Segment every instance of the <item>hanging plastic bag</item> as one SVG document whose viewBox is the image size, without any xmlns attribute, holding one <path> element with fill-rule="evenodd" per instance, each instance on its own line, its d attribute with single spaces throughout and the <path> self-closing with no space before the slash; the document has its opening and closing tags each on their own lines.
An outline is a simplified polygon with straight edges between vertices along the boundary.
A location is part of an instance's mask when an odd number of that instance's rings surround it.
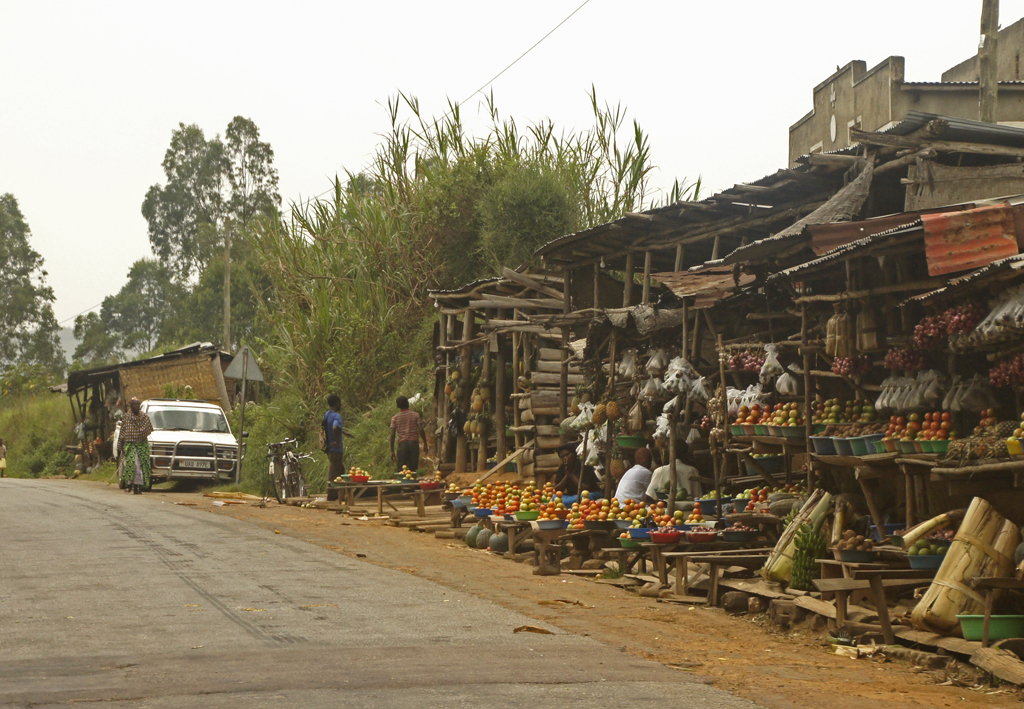
<svg viewBox="0 0 1024 709">
<path fill-rule="evenodd" d="M 627 423 L 630 431 L 637 432 L 641 431 L 644 426 L 644 421 L 643 408 L 639 400 L 631 408 L 628 414 Z"/>
<path fill-rule="evenodd" d="M 762 384 L 767 384 L 771 379 L 785 373 L 777 357 L 777 346 L 774 344 L 768 344 L 764 347 L 766 354 L 765 364 L 761 367 L 759 379 Z"/>
<path fill-rule="evenodd" d="M 652 377 L 661 377 L 668 365 L 668 358 L 665 350 L 660 348 L 652 351 L 650 356 L 645 366 L 646 373 Z"/>
<path fill-rule="evenodd" d="M 636 352 L 633 348 L 624 352 L 621 361 L 616 365 L 616 370 L 619 375 L 625 379 L 631 379 L 635 376 L 636 362 Z"/>
<path fill-rule="evenodd" d="M 799 382 L 795 374 L 797 370 L 795 364 L 791 364 L 786 372 L 781 375 L 776 382 L 776 391 L 783 396 L 795 396 L 799 394 Z"/>
<path fill-rule="evenodd" d="M 685 440 L 688 445 L 692 446 L 695 442 L 699 441 L 701 437 L 699 429 L 695 426 L 691 426 Z"/>
<path fill-rule="evenodd" d="M 693 381 L 689 394 L 691 398 L 698 402 L 703 403 L 707 401 L 709 397 L 709 395 L 705 385 L 705 377 L 699 377 Z"/>
</svg>

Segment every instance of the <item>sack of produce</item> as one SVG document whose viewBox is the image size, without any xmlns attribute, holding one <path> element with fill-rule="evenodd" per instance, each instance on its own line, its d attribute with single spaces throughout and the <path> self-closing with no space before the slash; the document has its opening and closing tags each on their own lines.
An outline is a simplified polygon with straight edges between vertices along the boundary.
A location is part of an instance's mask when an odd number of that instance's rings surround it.
<svg viewBox="0 0 1024 709">
<path fill-rule="evenodd" d="M 879 331 L 876 312 L 865 304 L 861 311 L 858 315 L 856 321 L 856 329 L 857 349 L 862 352 L 867 352 L 875 350 L 880 347 Z"/>
<path fill-rule="evenodd" d="M 957 615 L 978 615 L 984 613 L 984 600 L 980 594 L 967 586 L 967 580 L 975 578 L 1008 577 L 1014 570 L 1014 552 L 1021 538 L 1019 527 L 1004 518 L 989 502 L 979 498 L 974 498 L 947 553 L 933 581 L 911 614 L 911 621 L 920 629 L 950 635 L 958 629 Z"/>
</svg>

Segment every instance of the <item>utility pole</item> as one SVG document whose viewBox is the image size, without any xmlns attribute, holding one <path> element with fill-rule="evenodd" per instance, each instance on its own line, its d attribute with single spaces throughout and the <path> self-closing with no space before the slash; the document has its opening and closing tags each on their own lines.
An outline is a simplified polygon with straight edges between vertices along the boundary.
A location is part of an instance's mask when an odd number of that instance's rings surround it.
<svg viewBox="0 0 1024 709">
<path fill-rule="evenodd" d="M 981 33 L 978 56 L 979 84 L 979 115 L 982 122 L 997 123 L 998 82 L 997 61 L 999 0 L 982 0 Z"/>
<path fill-rule="evenodd" d="M 225 231 L 224 240 L 225 245 L 224 266 L 224 284 L 223 343 L 222 348 L 226 351 L 231 352 L 231 298 L 230 281 L 231 259 L 231 219 L 229 217 L 225 219 L 224 227 Z"/>
</svg>

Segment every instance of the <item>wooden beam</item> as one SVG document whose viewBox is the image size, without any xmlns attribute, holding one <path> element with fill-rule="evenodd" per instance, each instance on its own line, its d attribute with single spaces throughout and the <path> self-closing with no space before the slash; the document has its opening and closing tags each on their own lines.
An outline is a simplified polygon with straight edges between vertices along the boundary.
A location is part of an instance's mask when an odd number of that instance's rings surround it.
<svg viewBox="0 0 1024 709">
<path fill-rule="evenodd" d="M 502 273 L 503 277 L 556 299 L 561 299 L 562 293 L 551 287 L 547 286 L 525 274 L 519 273 L 508 268 L 503 268 Z"/>
<path fill-rule="evenodd" d="M 515 298 L 495 295 L 491 295 L 486 300 L 472 300 L 468 303 L 470 308 L 524 308 L 528 309 L 532 308 L 539 309 L 562 309 L 562 303 L 561 299 L 531 299 Z"/>
<path fill-rule="evenodd" d="M 632 303 L 632 291 L 634 283 L 634 274 L 635 268 L 633 251 L 629 251 L 626 255 L 625 280 L 623 298 L 623 307 L 629 307 Z"/>
<path fill-rule="evenodd" d="M 650 297 L 651 274 L 652 256 L 652 252 L 648 249 L 645 253 L 644 270 L 642 289 L 642 304 L 648 304 Z"/>
</svg>

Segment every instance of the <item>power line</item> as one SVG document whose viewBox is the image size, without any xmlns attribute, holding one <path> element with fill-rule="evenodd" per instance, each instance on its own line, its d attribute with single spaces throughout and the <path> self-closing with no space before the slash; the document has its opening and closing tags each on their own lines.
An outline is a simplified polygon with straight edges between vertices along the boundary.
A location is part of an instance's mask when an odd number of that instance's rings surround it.
<svg viewBox="0 0 1024 709">
<path fill-rule="evenodd" d="M 81 312 L 66 319 L 57 323 L 59 326 L 63 324 L 73 320 L 79 316 L 86 313 L 91 311 L 97 307 L 102 306 L 102 300 L 101 302 L 89 307 Z"/>
<path fill-rule="evenodd" d="M 465 104 L 474 96 L 482 91 L 526 56 L 556 31 L 591 1 L 585 0 L 580 5 L 548 32 L 518 57 L 489 80 L 468 96 L 461 104 Z M 317 199 L 333 191 L 333 187 L 320 194 L 314 196 L 313 199 Z M 446 117 L 451 111 L 445 114 Z"/>
<path fill-rule="evenodd" d="M 471 94 L 462 102 L 463 104 L 492 83 L 522 59 L 576 14 L 591 1 L 589 0 L 584 0 L 584 2 L 535 43 L 512 62 L 479 88 Z"/>
</svg>

